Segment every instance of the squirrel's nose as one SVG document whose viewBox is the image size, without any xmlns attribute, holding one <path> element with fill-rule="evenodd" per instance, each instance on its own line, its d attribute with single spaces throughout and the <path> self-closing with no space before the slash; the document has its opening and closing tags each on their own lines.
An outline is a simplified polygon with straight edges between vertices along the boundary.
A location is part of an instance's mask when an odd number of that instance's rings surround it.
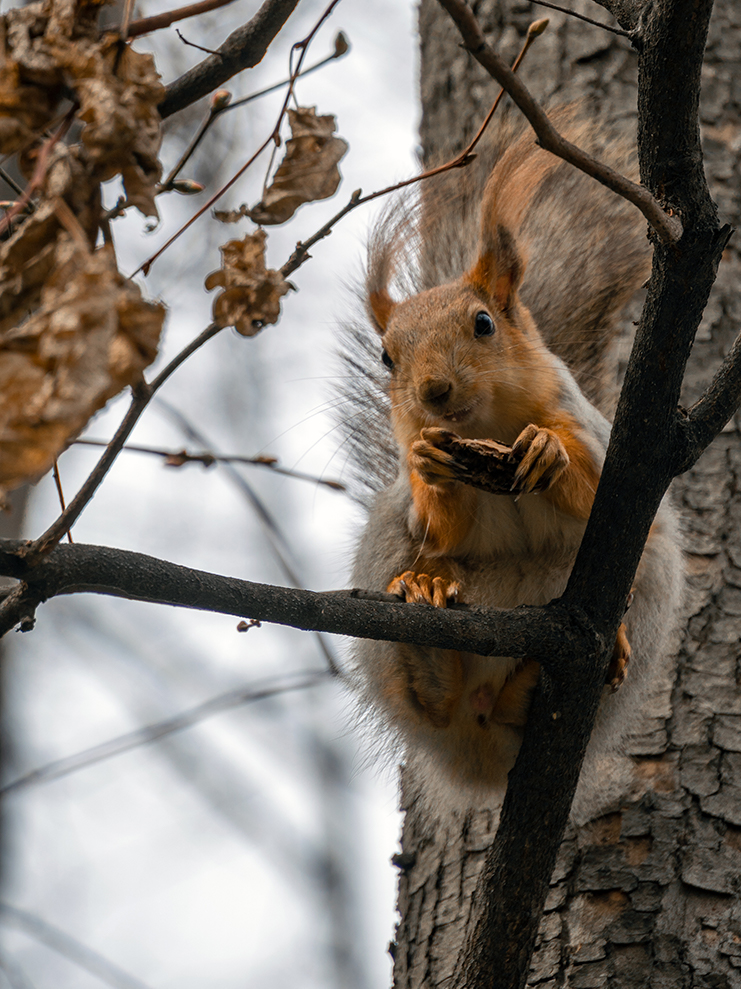
<svg viewBox="0 0 741 989">
<path fill-rule="evenodd" d="M 447 402 L 452 392 L 452 383 L 450 380 L 441 378 L 426 378 L 417 386 L 417 391 L 420 401 L 426 403 L 439 407 L 443 407 Z"/>
</svg>

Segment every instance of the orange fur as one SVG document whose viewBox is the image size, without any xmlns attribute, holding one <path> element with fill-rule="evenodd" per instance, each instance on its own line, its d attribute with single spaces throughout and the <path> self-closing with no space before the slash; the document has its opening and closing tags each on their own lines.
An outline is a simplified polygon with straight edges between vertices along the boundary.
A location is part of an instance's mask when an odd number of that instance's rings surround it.
<svg viewBox="0 0 741 989">
<path fill-rule="evenodd" d="M 422 540 L 424 548 L 428 553 L 446 554 L 454 552 L 468 534 L 475 518 L 474 511 L 477 496 L 475 490 L 458 483 L 452 483 L 448 485 L 427 485 L 414 470 L 410 477 L 413 500 L 417 517 L 422 528 Z"/>
<path fill-rule="evenodd" d="M 525 660 L 517 670 L 511 675 L 498 695 L 496 702 L 490 716 L 492 720 L 500 724 L 505 724 L 517 727 L 521 727 L 525 725 L 532 695 L 540 674 L 540 664 L 532 660 Z"/>
<path fill-rule="evenodd" d="M 371 292 L 368 300 L 371 313 L 376 323 L 378 329 L 383 333 L 386 329 L 390 319 L 396 305 L 386 290 Z"/>
<path fill-rule="evenodd" d="M 398 232 L 372 243 L 366 303 L 387 354 L 393 430 L 411 492 L 411 512 L 403 483 L 394 511 L 402 513 L 406 547 L 399 573 L 388 573 L 390 590 L 420 607 L 446 607 L 460 586 L 463 600 L 489 605 L 512 606 L 524 598 L 534 604 L 558 593 L 566 561 L 575 557 L 583 527 L 572 523 L 589 518 L 600 474 L 586 436 L 599 448 L 602 434 L 589 414 L 578 422 L 579 398 L 565 386 L 563 366 L 546 347 L 533 317 L 518 295 L 526 267 L 528 211 L 551 179 L 563 174 L 559 161 L 524 137 L 503 154 L 487 182 L 480 203 L 480 233 L 476 258 L 441 280 L 420 280 L 430 288 L 396 303 L 389 294 L 400 242 Z M 485 782 L 498 781 L 511 765 L 540 672 L 539 663 L 397 644 L 385 652 L 369 650 L 368 673 L 394 723 L 441 758 L 453 775 Z M 452 457 L 421 432 L 429 427 L 454 431 L 466 439 L 494 440 L 516 447 L 518 496 L 485 494 L 454 479 Z M 639 262 L 622 269 L 613 255 L 606 253 L 604 286 L 615 313 L 603 300 L 602 281 L 592 272 L 588 276 L 595 284 L 592 322 L 600 334 L 625 300 L 646 274 Z M 563 269 L 561 255 L 546 251 L 539 261 L 555 270 L 548 293 L 529 303 L 558 325 L 558 333 L 578 335 L 584 317 L 572 317 L 573 299 L 562 275 L 577 263 Z M 616 641 L 613 680 L 623 677 L 630 648 L 622 625 Z M 377 541 L 367 549 L 366 565 L 376 567 L 378 556 L 400 563 L 396 547 L 385 556 Z M 567 295 L 554 315 L 549 308 L 557 288 Z M 423 246 L 434 225 L 433 209 L 421 229 Z M 458 230 L 451 228 L 440 240 L 441 255 Z M 582 198 L 585 216 L 592 207 L 592 186 Z M 635 223 L 636 240 L 646 239 Z"/>
<path fill-rule="evenodd" d="M 420 666 L 414 647 L 399 645 L 398 657 L 399 661 L 391 676 L 386 679 L 383 689 L 386 702 L 399 713 L 413 711 L 418 720 L 429 722 L 434 728 L 446 728 L 450 725 L 454 711 L 463 690 L 463 666 L 459 652 L 438 651 L 439 662 Z"/>
<path fill-rule="evenodd" d="M 559 509 L 579 519 L 585 520 L 589 517 L 600 476 L 591 454 L 575 433 L 579 426 L 570 418 L 562 413 L 555 417 L 544 416 L 542 425 L 554 431 L 561 441 L 569 458 L 569 465 L 559 479 L 541 495 L 550 501 Z"/>
</svg>

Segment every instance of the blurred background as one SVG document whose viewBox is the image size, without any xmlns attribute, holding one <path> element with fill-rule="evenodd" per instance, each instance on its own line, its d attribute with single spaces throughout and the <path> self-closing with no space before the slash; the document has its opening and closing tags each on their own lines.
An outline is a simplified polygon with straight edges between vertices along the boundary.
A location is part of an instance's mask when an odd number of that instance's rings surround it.
<svg viewBox="0 0 741 989">
<path fill-rule="evenodd" d="M 257 987 L 376 989 L 390 984 L 390 961 L 384 949 L 393 935 L 395 871 L 388 861 L 396 848 L 399 827 L 395 770 L 371 765 L 342 687 L 326 678 L 307 688 L 300 673 L 326 670 L 329 652 L 341 665 L 348 643 L 267 625 L 240 635 L 236 619 L 88 595 L 75 595 L 43 605 L 34 632 L 5 638 L 5 783 L 62 760 L 54 771 L 3 794 L 3 885 L 0 912 L 0 987 L 34 989 L 175 989 Z M 333 418 L 338 323 L 353 306 L 353 287 L 376 202 L 346 217 L 291 279 L 299 291 L 284 298 L 281 322 L 249 340 L 225 330 L 180 368 L 148 409 L 128 442 L 165 450 L 275 456 L 283 467 L 331 480 L 348 479 L 347 458 Z M 318 590 L 345 587 L 362 512 L 346 494 L 258 467 L 165 467 L 161 457 L 125 451 L 73 532 L 75 540 L 136 550 L 193 567 L 256 581 L 288 584 L 290 570 L 307 587 Z M 344 180 L 332 200 L 304 206 L 286 226 L 268 230 L 268 265 L 276 268 L 349 199 L 355 188 L 368 192 L 414 174 L 417 120 L 415 12 L 412 2 L 343 0 L 318 34 L 305 60 L 308 66 L 331 52 L 339 29 L 350 39 L 350 53 L 297 83 L 298 102 L 337 116 L 337 131 L 351 146 L 340 167 Z M 121 271 L 133 272 L 240 166 L 271 131 L 284 96 L 278 92 L 221 117 L 182 174 L 206 185 L 203 196 L 159 196 L 161 223 L 155 228 L 134 210 L 112 225 Z M 158 369 L 210 322 L 211 298 L 202 287 L 204 277 L 220 265 L 218 245 L 251 230 L 250 221 L 226 227 L 206 215 L 169 249 L 139 284 L 170 307 Z M 165 83 L 204 57 L 176 36 L 212 49 L 257 10 L 257 0 L 238 0 L 230 6 L 136 41 L 137 49 L 155 51 Z M 235 100 L 287 77 L 290 44 L 308 34 L 327 3 L 302 0 L 260 65 L 226 84 Z M 143 745 L 140 736 L 72 763 L 63 760 L 227 694 L 228 709 Z M 59 514 L 56 489 L 50 475 L 30 491 L 22 534 L 36 536 Z M 162 154 L 165 173 L 175 163 L 206 112 L 203 102 L 168 120 Z M 58 461 L 64 493 L 70 498 L 100 455 L 94 447 L 75 446 Z M 268 160 L 265 155 L 221 200 L 221 209 L 258 201 Z M 129 402 L 123 395 L 91 422 L 86 438 L 109 439 Z M 144 0 L 135 17 L 175 7 L 173 0 Z M 113 183 L 105 193 L 112 206 L 122 190 Z"/>
</svg>

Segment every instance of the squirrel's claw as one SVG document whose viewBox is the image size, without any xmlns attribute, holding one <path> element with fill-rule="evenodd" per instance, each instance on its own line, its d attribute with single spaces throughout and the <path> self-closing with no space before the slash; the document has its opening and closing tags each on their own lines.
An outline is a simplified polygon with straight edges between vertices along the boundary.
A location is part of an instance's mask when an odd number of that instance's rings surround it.
<svg viewBox="0 0 741 989">
<path fill-rule="evenodd" d="M 521 493 L 530 493 L 536 490 L 546 490 L 559 478 L 570 462 L 566 448 L 556 432 L 530 423 L 519 435 L 512 448 L 512 453 L 515 458 L 522 458 L 516 470 L 512 490 Z"/>
<path fill-rule="evenodd" d="M 440 608 L 444 608 L 457 601 L 460 590 L 460 584 L 456 581 L 450 581 L 441 577 L 432 578 L 428 575 L 423 573 L 418 574 L 410 570 L 394 578 L 388 585 L 387 592 L 397 595 L 409 603 L 426 603 Z"/>
</svg>

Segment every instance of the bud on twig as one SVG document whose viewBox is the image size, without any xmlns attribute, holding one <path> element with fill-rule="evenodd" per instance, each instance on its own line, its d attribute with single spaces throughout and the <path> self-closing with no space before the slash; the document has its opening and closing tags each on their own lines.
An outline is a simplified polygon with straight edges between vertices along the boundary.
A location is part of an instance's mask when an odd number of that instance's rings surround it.
<svg viewBox="0 0 741 989">
<path fill-rule="evenodd" d="M 543 18 L 533 22 L 529 25 L 527 35 L 534 37 L 543 34 L 549 23 L 549 18 Z"/>
<path fill-rule="evenodd" d="M 169 188 L 183 195 L 194 195 L 204 191 L 204 185 L 194 180 L 188 179 L 176 179 L 171 182 Z"/>
<path fill-rule="evenodd" d="M 214 92 L 211 98 L 210 105 L 211 112 L 222 110 L 231 102 L 232 94 L 230 91 L 222 89 Z"/>
</svg>

